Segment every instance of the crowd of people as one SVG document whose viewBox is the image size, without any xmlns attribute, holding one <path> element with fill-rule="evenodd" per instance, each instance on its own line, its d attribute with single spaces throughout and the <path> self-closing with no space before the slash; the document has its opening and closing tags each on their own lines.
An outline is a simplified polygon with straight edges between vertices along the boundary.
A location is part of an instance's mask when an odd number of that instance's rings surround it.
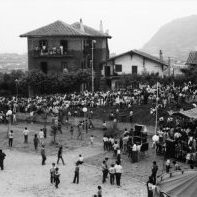
<svg viewBox="0 0 197 197">
<path fill-rule="evenodd" d="M 16 117 L 17 112 L 28 113 L 33 118 L 35 114 L 51 114 L 58 117 L 56 125 L 60 124 L 59 129 L 61 132 L 61 125 L 65 116 L 67 122 L 70 116 L 84 116 L 84 120 L 80 121 L 77 125 L 77 139 L 82 140 L 84 135 L 88 133 L 90 129 L 94 128 L 92 120 L 94 113 L 94 109 L 101 107 L 115 107 L 116 111 L 112 111 L 109 115 L 109 119 L 114 121 L 114 126 L 118 119 L 119 109 L 129 109 L 129 118 L 131 123 L 133 119 L 132 105 L 141 105 L 152 104 L 151 113 L 154 113 L 156 100 L 160 108 L 165 108 L 172 104 L 177 106 L 186 102 L 195 101 L 197 93 L 196 86 L 190 82 L 183 84 L 180 88 L 173 85 L 163 86 L 159 84 L 152 88 L 147 85 L 136 89 L 106 91 L 102 91 L 93 93 L 86 91 L 79 93 L 75 93 L 62 95 L 40 96 L 29 98 L 21 98 L 11 97 L 13 98 L 0 97 L 0 123 L 7 123 L 12 122 L 13 124 L 17 122 Z M 164 117 L 159 117 L 159 128 L 157 131 L 158 140 L 153 140 L 156 147 L 156 152 L 164 155 L 166 159 L 166 170 L 167 174 L 173 163 L 178 171 L 180 170 L 177 160 L 183 161 L 190 164 L 192 169 L 197 163 L 197 132 L 196 128 L 197 124 L 195 121 L 185 121 L 179 117 L 173 117 L 169 116 L 168 118 Z M 121 177 L 123 170 L 121 163 L 122 159 L 121 154 L 127 154 L 131 161 L 135 162 L 139 161 L 140 153 L 148 150 L 147 137 L 146 139 L 147 132 L 136 136 L 135 129 L 128 130 L 127 127 L 117 139 L 114 135 L 103 135 L 103 145 L 104 151 L 112 151 L 115 159 L 115 163 L 108 164 L 108 158 L 105 158 L 102 164 L 102 183 L 106 182 L 109 175 L 110 185 L 118 184 L 116 186 L 121 186 Z M 60 146 L 57 153 L 57 162 L 52 163 L 50 171 L 50 181 L 57 189 L 60 182 L 60 175 L 58 163 L 61 159 L 63 165 L 65 165 L 63 157 L 63 147 Z M 45 139 L 47 136 L 46 128 L 42 128 L 38 133 L 34 135 L 33 142 L 36 152 L 40 144 L 41 159 L 41 164 L 45 166 L 46 162 Z M 154 160 L 151 175 L 147 184 L 148 191 L 156 185 L 156 180 L 158 168 L 157 164 Z M 79 159 L 75 162 L 73 183 L 79 183 L 79 177 L 80 165 L 84 163 L 82 155 L 79 155 Z M 8 134 L 8 144 L 10 148 L 13 146 L 14 136 L 14 131 L 11 129 Z M 22 132 L 25 144 L 29 144 L 29 131 L 27 127 Z M 0 166 L 2 171 L 4 168 L 3 162 L 6 156 L 0 149 Z M 70 136 L 72 140 L 74 136 L 74 127 L 70 125 Z M 98 196 L 102 196 L 102 187 L 98 186 Z M 94 145 L 94 136 L 90 135 L 90 144 Z M 103 131 L 107 130 L 107 126 L 106 121 L 103 121 Z M 90 109 L 86 115 L 87 110 L 82 110 L 87 107 Z M 176 159 L 171 163 L 169 158 Z"/>
<path fill-rule="evenodd" d="M 191 168 L 192 168 L 197 165 L 197 142 L 196 144 L 197 136 L 197 128 L 196 130 L 197 123 L 196 121 L 179 116 L 171 117 L 170 116 L 166 119 L 162 117 L 161 117 L 159 121 L 159 128 L 157 132 L 158 140 L 157 139 L 155 143 L 156 147 L 156 150 L 158 154 L 162 154 L 167 158 L 173 158 L 180 161 L 190 164 Z"/>
</svg>

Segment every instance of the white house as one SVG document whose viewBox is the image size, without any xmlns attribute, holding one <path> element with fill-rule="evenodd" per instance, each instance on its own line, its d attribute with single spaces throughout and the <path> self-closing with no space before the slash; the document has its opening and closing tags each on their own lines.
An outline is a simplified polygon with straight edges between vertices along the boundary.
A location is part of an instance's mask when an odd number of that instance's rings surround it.
<svg viewBox="0 0 197 197">
<path fill-rule="evenodd" d="M 160 50 L 160 58 L 153 56 L 141 51 L 137 50 L 132 50 L 112 57 L 107 60 L 107 61 L 102 63 L 102 67 L 101 74 L 104 78 L 108 79 L 108 86 L 111 86 L 111 90 L 112 89 L 116 88 L 116 83 L 121 75 L 135 74 L 152 73 L 157 73 L 162 77 L 168 69 L 168 65 L 165 61 L 164 63 L 162 56 L 162 52 Z"/>
</svg>

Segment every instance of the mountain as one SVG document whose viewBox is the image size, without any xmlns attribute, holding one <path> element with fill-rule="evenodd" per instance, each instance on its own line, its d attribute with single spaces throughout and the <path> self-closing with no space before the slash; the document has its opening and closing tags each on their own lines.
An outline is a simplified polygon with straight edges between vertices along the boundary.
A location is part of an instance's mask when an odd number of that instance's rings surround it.
<svg viewBox="0 0 197 197">
<path fill-rule="evenodd" d="M 26 71 L 27 69 L 27 54 L 23 54 L 9 53 L 0 53 L 0 72 L 7 73 L 11 71 L 12 70 L 21 70 Z"/>
<path fill-rule="evenodd" d="M 158 56 L 159 52 L 159 50 L 162 50 L 164 56 L 167 57 L 172 57 L 182 61 L 186 61 L 187 58 L 190 51 L 197 50 L 197 15 L 193 15 L 187 17 L 176 19 L 168 23 L 161 27 L 157 33 L 145 44 L 142 50 L 151 54 Z"/>
</svg>

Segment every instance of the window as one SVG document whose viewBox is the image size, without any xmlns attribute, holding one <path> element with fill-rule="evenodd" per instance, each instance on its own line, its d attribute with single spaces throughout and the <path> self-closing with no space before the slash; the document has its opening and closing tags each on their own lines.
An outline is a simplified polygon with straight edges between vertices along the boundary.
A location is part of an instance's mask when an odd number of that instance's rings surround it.
<svg viewBox="0 0 197 197">
<path fill-rule="evenodd" d="M 137 66 L 132 66 L 132 74 L 137 74 Z"/>
<path fill-rule="evenodd" d="M 115 72 L 122 72 L 122 65 L 120 64 L 115 64 Z"/>
<path fill-rule="evenodd" d="M 47 49 L 48 45 L 48 44 L 47 40 L 41 40 L 40 39 L 39 44 L 40 49 L 45 50 Z"/>
<path fill-rule="evenodd" d="M 46 74 L 47 74 L 48 70 L 48 66 L 47 62 L 41 62 L 40 67 L 41 67 L 41 71 Z"/>
</svg>

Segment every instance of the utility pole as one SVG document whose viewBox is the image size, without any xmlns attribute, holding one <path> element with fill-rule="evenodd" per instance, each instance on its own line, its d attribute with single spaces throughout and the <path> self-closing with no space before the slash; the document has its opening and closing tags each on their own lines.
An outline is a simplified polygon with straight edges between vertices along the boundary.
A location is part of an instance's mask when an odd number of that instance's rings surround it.
<svg viewBox="0 0 197 197">
<path fill-rule="evenodd" d="M 92 94 L 94 91 L 94 45 L 96 42 L 96 40 L 92 40 Z"/>
</svg>

